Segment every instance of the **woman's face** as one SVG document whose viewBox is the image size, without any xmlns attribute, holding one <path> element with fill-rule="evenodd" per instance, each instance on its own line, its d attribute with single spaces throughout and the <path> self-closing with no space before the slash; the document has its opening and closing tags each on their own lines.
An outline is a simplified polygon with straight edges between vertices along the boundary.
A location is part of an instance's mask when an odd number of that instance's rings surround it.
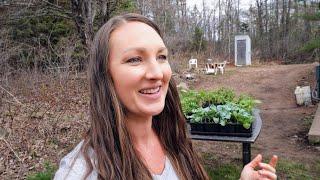
<svg viewBox="0 0 320 180">
<path fill-rule="evenodd" d="M 172 74 L 167 58 L 168 53 L 163 41 L 156 31 L 148 25 L 141 22 L 129 22 L 122 25 L 113 31 L 110 38 L 110 46 L 109 67 L 117 95 L 128 111 L 128 116 L 151 116 L 159 114 L 164 108 L 166 94 L 168 89 L 169 81 Z"/>
</svg>

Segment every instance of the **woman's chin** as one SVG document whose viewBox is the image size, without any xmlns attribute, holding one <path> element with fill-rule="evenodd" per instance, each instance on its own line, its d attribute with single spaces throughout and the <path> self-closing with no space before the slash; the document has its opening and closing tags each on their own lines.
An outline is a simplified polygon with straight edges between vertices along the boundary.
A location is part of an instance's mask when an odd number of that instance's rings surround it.
<svg viewBox="0 0 320 180">
<path fill-rule="evenodd" d="M 155 105 L 157 106 L 149 105 L 151 106 L 146 106 L 148 107 L 144 108 L 143 113 L 144 114 L 151 116 L 155 116 L 159 114 L 163 111 L 164 107 L 164 105 Z"/>
</svg>

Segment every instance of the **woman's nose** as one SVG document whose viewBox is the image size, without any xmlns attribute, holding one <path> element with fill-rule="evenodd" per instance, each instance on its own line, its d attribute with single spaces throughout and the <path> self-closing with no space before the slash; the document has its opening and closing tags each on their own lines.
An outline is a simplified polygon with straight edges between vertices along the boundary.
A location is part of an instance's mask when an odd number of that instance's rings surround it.
<svg viewBox="0 0 320 180">
<path fill-rule="evenodd" d="M 146 78 L 151 80 L 155 80 L 162 79 L 163 77 L 163 73 L 161 64 L 156 60 L 153 60 L 149 62 L 147 67 L 146 68 Z"/>
</svg>

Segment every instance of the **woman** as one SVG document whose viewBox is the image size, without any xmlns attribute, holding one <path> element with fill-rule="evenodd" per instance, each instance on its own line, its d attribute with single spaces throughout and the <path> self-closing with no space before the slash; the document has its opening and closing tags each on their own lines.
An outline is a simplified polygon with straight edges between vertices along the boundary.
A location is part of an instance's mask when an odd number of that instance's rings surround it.
<svg viewBox="0 0 320 180">
<path fill-rule="evenodd" d="M 61 160 L 60 167 L 56 174 L 54 179 L 127 179 L 131 180 L 150 179 L 194 179 L 198 180 L 209 179 L 200 162 L 192 147 L 191 140 L 186 136 L 185 119 L 182 113 L 178 94 L 175 83 L 171 77 L 172 73 L 167 59 L 168 53 L 159 29 L 152 21 L 142 15 L 134 14 L 127 14 L 110 19 L 97 33 L 92 50 L 89 71 L 89 75 L 91 94 L 90 106 L 91 126 L 85 138 L 74 150 Z M 259 155 L 243 169 L 241 179 L 263 178 L 270 179 L 276 179 L 275 171 L 276 157 L 272 158 L 270 165 L 261 163 L 262 157 Z M 258 171 L 253 170 L 258 166 L 262 169 Z"/>
</svg>

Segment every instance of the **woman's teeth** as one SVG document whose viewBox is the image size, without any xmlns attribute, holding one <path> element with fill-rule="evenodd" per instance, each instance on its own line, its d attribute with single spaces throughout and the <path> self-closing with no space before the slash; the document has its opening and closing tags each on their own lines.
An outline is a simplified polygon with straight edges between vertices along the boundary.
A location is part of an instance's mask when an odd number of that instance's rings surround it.
<svg viewBox="0 0 320 180">
<path fill-rule="evenodd" d="M 158 88 L 154 88 L 141 90 L 139 92 L 143 94 L 150 94 L 157 93 L 160 89 L 160 87 L 156 87 Z"/>
</svg>

